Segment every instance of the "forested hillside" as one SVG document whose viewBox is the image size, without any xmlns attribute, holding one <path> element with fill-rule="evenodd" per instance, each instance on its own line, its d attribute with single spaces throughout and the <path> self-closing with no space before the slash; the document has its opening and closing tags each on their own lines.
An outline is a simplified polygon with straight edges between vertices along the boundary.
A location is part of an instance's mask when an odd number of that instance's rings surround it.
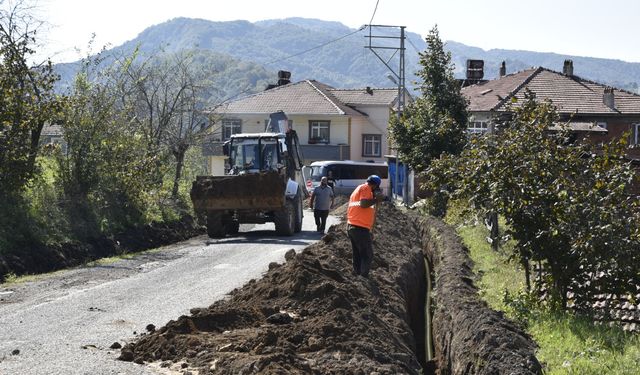
<svg viewBox="0 0 640 375">
<path fill-rule="evenodd" d="M 293 18 L 255 22 L 241 21 L 217 22 L 198 19 L 176 18 L 166 22 L 149 27 L 133 39 L 107 52 L 119 55 L 131 54 L 137 47 L 142 54 L 156 53 L 160 51 L 173 52 L 185 49 L 194 49 L 215 52 L 202 63 L 212 63 L 213 59 L 220 59 L 220 74 L 217 80 L 229 96 L 234 90 L 242 92 L 242 74 L 263 78 L 270 77 L 273 84 L 277 70 L 287 70 L 292 72 L 292 80 L 315 79 L 336 87 L 348 88 L 369 86 L 380 87 L 395 86 L 388 79 L 389 70 L 367 46 L 369 31 L 352 29 L 340 23 L 313 19 Z M 463 78 L 466 59 L 485 59 L 485 78 L 496 78 L 500 62 L 506 61 L 508 74 L 534 66 L 543 66 L 552 70 L 561 71 L 564 59 L 573 59 L 576 74 L 588 79 L 637 92 L 640 81 L 640 63 L 627 63 L 619 60 L 574 56 L 551 53 L 497 49 L 485 50 L 449 40 L 445 48 L 452 53 L 456 76 Z M 427 49 L 423 37 L 407 29 L 406 54 L 406 68 L 407 86 L 412 87 L 418 64 L 418 53 Z M 62 86 L 72 79 L 76 64 L 60 64 L 56 67 L 62 76 Z M 398 65 L 398 54 L 390 50 L 378 53 L 395 70 Z M 399 46 L 398 40 L 390 39 L 383 42 L 390 46 Z M 374 29 L 372 35 L 382 35 L 386 30 Z M 375 40 L 373 45 L 382 45 L 383 41 Z M 399 30 L 386 32 L 395 32 L 394 36 L 399 36 Z"/>
</svg>

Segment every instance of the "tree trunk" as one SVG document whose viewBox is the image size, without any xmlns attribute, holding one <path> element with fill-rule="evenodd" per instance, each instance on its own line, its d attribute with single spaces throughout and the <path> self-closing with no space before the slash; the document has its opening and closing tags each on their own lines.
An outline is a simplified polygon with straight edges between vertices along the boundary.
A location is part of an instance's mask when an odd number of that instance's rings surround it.
<svg viewBox="0 0 640 375">
<path fill-rule="evenodd" d="M 485 224 L 487 228 L 490 232 L 489 238 L 491 239 L 491 245 L 493 250 L 496 251 L 499 249 L 499 231 L 498 216 L 497 212 L 492 210 L 486 213 L 485 220 Z"/>
<path fill-rule="evenodd" d="M 555 303 L 556 302 L 560 302 L 560 306 L 563 311 L 567 309 L 567 292 L 568 288 L 567 279 L 565 274 L 566 270 L 561 266 L 555 262 L 550 262 L 550 265 L 552 277 L 552 284 L 554 288 L 552 292 L 556 299 Z"/>
<path fill-rule="evenodd" d="M 179 184 L 182 174 L 184 163 L 185 154 L 188 147 L 180 146 L 178 148 L 175 152 L 174 150 L 174 155 L 176 159 L 176 167 L 173 186 L 172 193 L 172 197 L 174 200 L 178 198 Z"/>
</svg>

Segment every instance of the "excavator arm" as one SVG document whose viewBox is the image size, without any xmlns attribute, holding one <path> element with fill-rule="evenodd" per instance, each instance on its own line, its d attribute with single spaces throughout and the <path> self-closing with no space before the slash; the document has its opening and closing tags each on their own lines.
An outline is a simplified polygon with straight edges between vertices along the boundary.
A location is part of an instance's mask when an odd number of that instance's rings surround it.
<svg viewBox="0 0 640 375">
<path fill-rule="evenodd" d="M 283 111 L 279 111 L 270 114 L 269 121 L 264 130 L 268 132 L 285 133 L 285 141 L 286 151 L 283 156 L 286 167 L 286 173 L 288 178 L 298 183 L 301 187 L 305 186 L 304 178 L 302 174 L 302 168 L 304 165 L 304 158 L 297 133 L 295 130 L 289 128 L 289 119 Z M 303 194 L 306 198 L 308 195 L 307 189 L 302 188 Z"/>
</svg>

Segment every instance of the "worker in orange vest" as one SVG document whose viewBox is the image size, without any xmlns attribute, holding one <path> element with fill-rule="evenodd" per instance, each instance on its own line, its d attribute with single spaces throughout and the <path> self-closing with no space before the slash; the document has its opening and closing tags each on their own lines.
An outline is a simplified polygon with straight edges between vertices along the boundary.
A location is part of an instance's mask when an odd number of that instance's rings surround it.
<svg viewBox="0 0 640 375">
<path fill-rule="evenodd" d="M 373 258 L 372 236 L 371 231 L 375 222 L 375 214 L 376 210 L 375 205 L 383 200 L 384 196 L 382 191 L 379 187 L 381 182 L 380 176 L 372 175 L 367 178 L 366 183 L 359 185 L 353 192 L 350 197 L 347 213 L 347 223 L 348 235 L 352 243 L 353 259 L 353 270 L 354 274 L 368 277 L 369 272 Z"/>
</svg>

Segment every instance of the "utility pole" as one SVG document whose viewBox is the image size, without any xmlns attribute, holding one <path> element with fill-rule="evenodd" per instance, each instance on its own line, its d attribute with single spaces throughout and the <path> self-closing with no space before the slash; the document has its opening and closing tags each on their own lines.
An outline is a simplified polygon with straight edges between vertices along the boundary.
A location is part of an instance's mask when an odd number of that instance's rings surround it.
<svg viewBox="0 0 640 375">
<path fill-rule="evenodd" d="M 397 108 L 396 113 L 399 122 L 401 118 L 401 114 L 405 104 L 405 26 L 379 25 L 366 25 L 369 29 L 369 33 L 366 37 L 368 38 L 368 44 L 366 48 L 370 49 L 374 54 L 391 72 L 387 77 L 397 84 L 398 88 Z M 373 35 L 373 27 L 380 28 L 388 28 L 399 29 L 401 36 L 385 35 Z M 394 183 L 392 189 L 397 199 L 398 172 L 399 168 L 399 152 L 396 147 L 395 152 L 395 170 Z M 408 170 L 405 165 L 404 170 L 404 175 L 402 195 L 404 204 L 408 206 Z M 386 46 L 380 45 L 373 45 L 375 39 L 377 41 L 385 39 L 399 39 L 399 47 Z M 387 61 L 378 53 L 378 50 L 391 50 L 395 51 Z M 399 64 L 397 70 L 389 65 L 390 60 L 397 54 L 399 54 Z"/>
</svg>

